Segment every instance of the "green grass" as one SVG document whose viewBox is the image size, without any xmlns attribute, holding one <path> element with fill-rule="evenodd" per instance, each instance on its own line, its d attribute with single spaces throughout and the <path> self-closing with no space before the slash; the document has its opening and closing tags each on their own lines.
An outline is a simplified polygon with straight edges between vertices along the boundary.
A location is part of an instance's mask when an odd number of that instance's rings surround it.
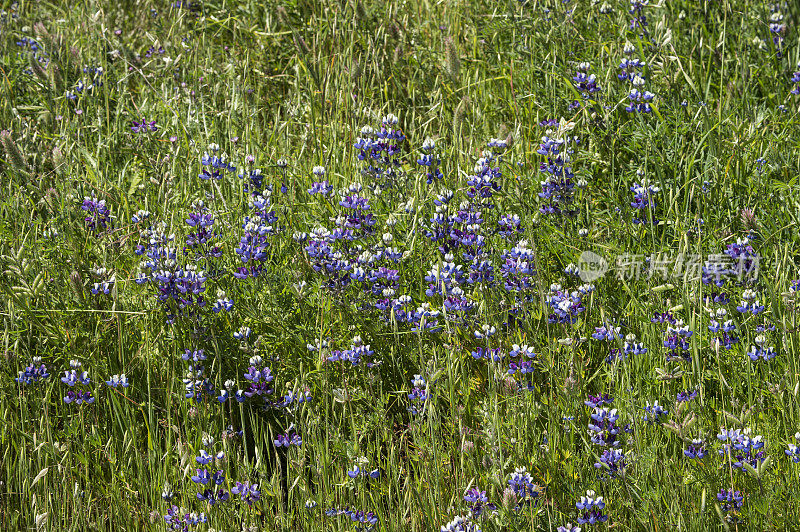
<svg viewBox="0 0 800 532">
<path fill-rule="evenodd" d="M 351 507 L 377 514 L 377 530 L 434 531 L 469 510 L 463 494 L 478 486 L 499 509 L 476 521 L 483 530 L 553 530 L 578 518 L 575 502 L 590 489 L 605 497 L 610 521 L 583 530 L 797 530 L 799 467 L 783 453 L 800 427 L 797 315 L 789 287 L 798 274 L 800 210 L 798 104 L 790 79 L 800 58 L 797 4 L 779 5 L 786 26 L 779 56 L 771 38 L 767 2 L 672 1 L 646 6 L 648 36 L 629 31 L 628 1 L 609 0 L 610 13 L 589 1 L 294 2 L 206 1 L 197 12 L 168 2 L 83 0 L 74 4 L 0 1 L 0 130 L 11 131 L 0 143 L 0 314 L 3 323 L 0 368 L 0 530 L 165 530 L 163 489 L 170 485 L 176 506 L 207 515 L 202 530 L 354 530 L 350 518 L 325 516 L 325 509 Z M 500 164 L 503 176 L 485 227 L 495 227 L 499 214 L 519 214 L 537 270 L 521 315 L 513 319 L 514 296 L 498 285 L 463 284 L 475 308 L 464 324 L 443 319 L 443 332 L 415 334 L 408 324 L 360 307 L 376 299 L 357 289 L 330 291 L 293 233 L 334 226 L 340 189 L 362 182 L 377 222 L 372 245 L 387 231 L 402 253 L 397 295 L 442 309 L 441 296 L 426 297 L 426 272 L 444 259 L 425 233 L 438 195 L 445 187 L 456 193 L 449 211 L 466 199 L 468 177 L 490 137 L 513 139 Z M 151 284 L 138 285 L 140 230 L 162 221 L 183 265 L 188 213 L 200 199 L 214 216 L 221 257 L 197 261 L 207 276 L 204 309 L 169 323 Z M 614 262 L 619 255 L 715 255 L 747 234 L 760 257 L 758 280 L 751 285 L 766 310 L 755 317 L 735 311 L 746 286 L 729 283 L 727 306 L 702 301 L 718 288 L 686 277 L 618 279 Z M 297 410 L 259 408 L 257 401 L 191 401 L 184 398 L 185 350 L 204 349 L 206 376 L 218 392 L 229 378 L 242 388 L 250 356 L 261 355 L 275 376 L 273 402 L 289 390 L 308 390 L 314 399 Z M 566 220 L 542 214 L 539 143 L 547 131 L 537 123 L 553 118 L 571 122 L 579 142 L 570 165 L 587 186 L 575 191 L 576 217 Z M 256 279 L 233 279 L 249 195 L 236 175 L 249 154 L 270 186 L 276 219 L 263 271 Z M 395 113 L 404 134 L 399 184 L 376 195 L 353 146 L 364 125 L 378 126 L 386 114 Z M 594 465 L 603 449 L 590 443 L 587 394 L 609 393 L 630 433 L 621 437 L 628 467 L 621 477 L 605 481 Z M 548 324 L 547 296 L 552 282 L 573 290 L 582 283 L 563 271 L 588 249 L 610 260 L 612 268 L 583 300 L 586 308 L 574 325 Z M 236 497 L 212 507 L 197 499 L 192 474 L 206 433 L 225 454 L 226 491 L 245 480 L 259 483 L 262 499 L 249 507 Z M 735 471 L 715 437 L 721 428 L 749 428 L 764 438 L 768 461 L 761 472 Z M 532 388 L 517 392 L 503 366 L 475 360 L 469 353 L 480 346 L 510 351 L 513 344 L 529 344 L 537 353 L 532 374 L 509 377 Z M 616 79 L 627 41 L 654 96 L 651 114 L 627 113 L 629 83 Z M 352 368 L 327 362 L 305 345 L 330 338 L 331 349 L 346 349 L 356 334 L 370 345 L 380 366 Z M 689 363 L 667 363 L 664 325 L 650 322 L 653 313 L 671 309 L 692 331 Z M 614 321 L 649 351 L 608 365 L 609 344 L 590 337 L 604 321 Z M 515 512 L 501 504 L 509 475 L 522 466 L 544 490 L 535 503 Z M 90 405 L 64 404 L 63 372 L 74 358 L 84 364 L 96 402 Z M 639 171 L 659 189 L 654 224 L 633 224 L 632 189 Z M 742 341 L 729 350 L 712 347 L 708 311 L 723 306 Z M 212 142 L 238 167 L 220 180 L 199 180 L 200 158 Z M 602 90 L 578 110 L 568 106 L 579 95 L 571 80 L 580 62 L 588 62 Z M 104 199 L 115 219 L 108 230 L 93 234 L 84 224 L 83 197 Z M 425 138 L 435 139 L 444 179 L 429 186 L 417 161 Z M 764 316 L 777 327 L 764 335 L 778 357 L 756 365 L 746 356 Z M 52 375 L 36 385 L 19 385 L 13 378 L 39 356 Z M 413 375 L 427 379 L 429 398 L 421 415 L 408 412 Z M 741 510 L 724 519 L 715 494 L 733 487 L 745 496 Z M 516 244 L 486 229 L 486 246 L 499 280 L 500 252 Z M 327 199 L 307 194 L 320 164 L 336 192 Z M 346 476 L 361 456 L 383 473 L 377 481 Z M 696 437 L 705 437 L 709 451 L 704 461 L 688 461 L 682 451 Z M 664 423 L 646 424 L 642 408 L 656 400 L 670 411 Z M 294 424 L 303 446 L 279 450 L 272 441 Z M 98 266 L 116 279 L 108 295 L 92 295 Z M 219 288 L 235 303 L 231 312 L 211 312 Z M 129 376 L 130 388 L 109 388 L 103 382 L 119 372 Z M 156 121 L 158 132 L 132 134 L 132 121 Z M 700 396 L 686 406 L 674 403 L 677 392 L 697 388 Z M 483 324 L 496 325 L 498 334 L 483 342 L 472 333 Z M 92 79 L 83 67 L 103 67 L 102 86 Z M 37 40 L 40 51 L 16 45 L 23 36 Z M 253 330 L 246 343 L 232 337 L 244 325 Z M 140 208 L 152 213 L 148 222 L 132 222 Z M 225 437 L 228 426 L 242 436 Z"/>
</svg>

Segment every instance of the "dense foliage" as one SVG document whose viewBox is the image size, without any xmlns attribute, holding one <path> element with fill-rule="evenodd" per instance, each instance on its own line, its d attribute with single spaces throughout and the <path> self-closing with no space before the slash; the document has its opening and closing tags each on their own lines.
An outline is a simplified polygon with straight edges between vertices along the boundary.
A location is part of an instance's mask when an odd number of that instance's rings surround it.
<svg viewBox="0 0 800 532">
<path fill-rule="evenodd" d="M 88 0 L 80 3 L 0 2 L 0 293 L 3 355 L 0 361 L 0 527 L 4 530 L 421 530 L 796 530 L 800 514 L 795 483 L 800 479 L 800 340 L 797 333 L 800 57 L 797 4 L 742 0 L 351 1 L 323 2 Z"/>
</svg>

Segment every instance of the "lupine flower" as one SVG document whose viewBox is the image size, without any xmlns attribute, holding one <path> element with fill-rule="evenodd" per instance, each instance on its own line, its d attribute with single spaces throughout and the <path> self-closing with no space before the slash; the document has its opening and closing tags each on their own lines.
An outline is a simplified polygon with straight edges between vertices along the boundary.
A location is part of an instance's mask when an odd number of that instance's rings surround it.
<svg viewBox="0 0 800 532">
<path fill-rule="evenodd" d="M 482 491 L 477 488 L 471 488 L 464 496 L 464 500 L 471 505 L 470 508 L 471 514 L 473 518 L 479 518 L 485 510 L 493 511 L 495 509 L 495 505 L 488 503 L 488 499 L 486 495 L 486 491 Z"/>
<path fill-rule="evenodd" d="M 750 244 L 749 238 L 739 239 L 737 238 L 736 242 L 727 245 L 724 254 L 730 257 L 731 261 L 735 263 L 735 268 L 732 268 L 729 273 L 737 275 L 740 279 L 744 275 L 752 276 L 754 279 L 757 275 L 757 271 L 760 260 L 760 257 Z M 755 294 L 751 291 L 747 292 L 754 298 Z"/>
<path fill-rule="evenodd" d="M 211 480 L 210 473 L 205 469 L 197 469 L 196 474 L 191 477 L 192 481 L 199 484 L 206 485 Z"/>
<path fill-rule="evenodd" d="M 133 120 L 131 130 L 134 134 L 135 133 L 157 132 L 158 128 L 155 121 L 147 122 L 144 118 L 139 122 Z"/>
<path fill-rule="evenodd" d="M 427 272 L 424 279 L 429 285 L 426 294 L 429 298 L 437 294 L 443 295 L 447 295 L 451 294 L 454 288 L 459 286 L 464 283 L 463 266 L 445 260 L 444 262 L 434 264 Z"/>
<path fill-rule="evenodd" d="M 276 447 L 287 447 L 287 448 L 291 445 L 298 446 L 302 445 L 302 439 L 297 433 L 293 432 L 284 434 L 279 434 L 274 442 Z"/>
<path fill-rule="evenodd" d="M 211 489 L 206 489 L 196 494 L 198 500 L 206 502 L 212 506 L 219 502 L 223 502 L 229 500 L 230 494 L 226 490 L 218 488 L 217 490 Z"/>
<path fill-rule="evenodd" d="M 515 360 L 509 362 L 508 373 L 512 375 L 518 371 L 523 375 L 533 372 L 533 365 L 532 360 L 537 356 L 532 347 L 525 345 L 521 346 L 514 344 L 508 356 Z"/>
<path fill-rule="evenodd" d="M 622 334 L 620 334 L 620 327 L 615 327 L 610 324 L 606 324 L 595 328 L 595 332 L 591 336 L 596 340 L 609 340 L 609 341 L 623 338 Z"/>
<path fill-rule="evenodd" d="M 643 92 L 636 88 L 632 88 L 628 94 L 629 104 L 625 107 L 626 111 L 630 113 L 638 112 L 647 114 L 652 112 L 652 108 L 650 104 L 654 97 L 654 94 L 645 90 Z"/>
<path fill-rule="evenodd" d="M 542 494 L 543 489 L 533 482 L 533 477 L 527 472 L 526 467 L 516 468 L 508 480 L 508 486 L 515 497 L 517 504 L 516 508 L 518 509 L 525 504 L 534 504 L 536 499 Z"/>
<path fill-rule="evenodd" d="M 350 362 L 353 367 L 358 366 L 363 359 L 367 367 L 372 367 L 378 363 L 370 359 L 374 354 L 374 351 L 369 344 L 364 344 L 360 336 L 353 337 L 351 348 L 344 350 L 334 350 L 326 360 L 330 362 Z"/>
<path fill-rule="evenodd" d="M 188 234 L 186 238 L 186 243 L 187 247 L 192 248 L 198 253 L 197 258 L 213 257 L 217 258 L 222 255 L 218 247 L 209 245 L 210 241 L 217 235 L 211 231 L 215 221 L 202 200 L 194 202 L 191 206 L 191 211 L 185 223 L 194 230 Z"/>
<path fill-rule="evenodd" d="M 761 360 L 768 361 L 777 356 L 777 354 L 773 347 L 767 347 L 757 346 L 753 345 L 747 354 L 751 361 L 755 362 Z"/>
<path fill-rule="evenodd" d="M 434 141 L 430 139 L 426 139 L 423 143 L 422 148 L 423 153 L 417 161 L 417 164 L 426 168 L 426 183 L 431 185 L 434 181 L 443 179 L 443 175 L 440 169 L 441 161 L 434 151 L 435 149 L 435 145 Z"/>
<path fill-rule="evenodd" d="M 748 289 L 743 292 L 742 297 L 741 304 L 736 307 L 738 312 L 743 313 L 750 313 L 754 315 L 758 314 L 764 311 L 765 307 L 761 304 L 757 298 L 757 294 L 752 290 Z"/>
<path fill-rule="evenodd" d="M 518 214 L 504 214 L 498 221 L 498 228 L 497 233 L 505 239 L 509 239 L 517 235 L 524 233 L 523 227 L 521 226 L 522 222 Z"/>
<path fill-rule="evenodd" d="M 113 218 L 106 204 L 105 200 L 97 200 L 94 196 L 90 197 L 84 197 L 81 209 L 87 212 L 85 219 L 86 227 L 94 233 L 98 233 L 108 228 L 113 222 Z"/>
<path fill-rule="evenodd" d="M 624 81 L 628 80 L 632 81 L 634 77 L 640 75 L 641 72 L 645 65 L 640 59 L 633 59 L 623 58 L 619 65 L 621 72 L 617 76 L 619 80 Z"/>
<path fill-rule="evenodd" d="M 15 379 L 16 382 L 26 385 L 36 384 L 46 379 L 50 376 L 45 365 L 41 361 L 41 357 L 33 357 L 31 364 L 27 366 L 24 370 L 19 371 L 19 375 Z"/>
<path fill-rule="evenodd" d="M 311 195 L 319 194 L 327 197 L 333 190 L 333 186 L 326 181 L 312 183 L 314 184 L 306 191 Z"/>
<path fill-rule="evenodd" d="M 739 312 L 744 313 L 751 313 L 755 315 L 763 311 L 765 308 L 758 300 L 752 301 L 747 301 L 743 300 L 740 305 L 736 307 Z"/>
<path fill-rule="evenodd" d="M 597 99 L 594 95 L 602 90 L 598 84 L 595 74 L 587 74 L 590 68 L 590 64 L 585 62 L 578 65 L 578 70 L 572 79 L 575 90 L 578 91 L 584 100 Z M 570 103 L 569 108 L 571 110 L 577 109 L 582 106 L 581 102 L 575 100 Z"/>
<path fill-rule="evenodd" d="M 369 531 L 373 530 L 378 521 L 378 519 L 374 512 L 367 512 L 360 510 L 352 510 L 348 508 L 338 509 L 332 508 L 325 511 L 325 515 L 329 517 L 344 515 L 350 518 L 353 522 L 369 526 L 363 527 L 356 526 L 357 530 L 364 530 Z"/>
<path fill-rule="evenodd" d="M 594 464 L 594 467 L 598 469 L 606 469 L 610 478 L 616 478 L 618 475 L 623 474 L 626 466 L 625 455 L 621 449 L 605 449 L 599 458 L 599 461 Z"/>
<path fill-rule="evenodd" d="M 77 384 L 87 385 L 91 382 L 87 372 L 83 371 L 78 371 L 81 367 L 81 363 L 75 360 L 71 360 L 70 363 L 71 370 L 65 370 L 64 375 L 61 379 L 63 383 L 73 388 Z"/>
<path fill-rule="evenodd" d="M 497 165 L 498 157 L 491 152 L 485 151 L 476 163 L 471 176 L 467 182 L 467 196 L 472 200 L 487 200 L 480 203 L 474 204 L 490 210 L 493 206 L 489 199 L 493 197 L 494 193 L 501 190 L 500 180 L 503 176 L 499 166 Z"/>
<path fill-rule="evenodd" d="M 481 532 L 481 530 L 477 524 L 473 522 L 468 518 L 465 518 L 461 516 L 456 516 L 452 521 L 440 527 L 440 532 Z"/>
<path fill-rule="evenodd" d="M 497 150 L 503 150 L 507 149 L 509 145 L 508 139 L 491 138 L 487 143 L 488 148 L 494 148 Z"/>
<path fill-rule="evenodd" d="M 200 454 L 196 458 L 197 463 L 203 466 L 207 465 L 213 461 L 214 457 L 208 453 L 205 449 L 201 449 Z"/>
<path fill-rule="evenodd" d="M 735 491 L 722 488 L 715 498 L 721 503 L 721 507 L 723 511 L 727 512 L 739 510 L 743 505 L 743 497 L 740 491 Z"/>
<path fill-rule="evenodd" d="M 731 302 L 729 295 L 725 292 L 712 292 L 703 296 L 703 300 L 708 306 L 712 303 L 719 305 L 726 305 Z M 723 319 L 727 314 L 727 309 L 721 308 L 716 310 L 716 313 L 712 313 L 711 318 L 713 322 L 716 319 Z"/>
<path fill-rule="evenodd" d="M 723 428 L 717 437 L 721 442 L 725 442 L 719 452 L 720 455 L 726 457 L 730 456 L 732 467 L 739 470 L 744 471 L 743 463 L 747 463 L 754 468 L 758 468 L 760 463 L 767 459 L 763 450 L 764 444 L 762 436 L 755 436 L 751 438 L 749 429 L 741 430 L 737 429 L 729 430 Z"/>
<path fill-rule="evenodd" d="M 604 404 L 609 405 L 613 404 L 614 398 L 607 394 L 596 395 L 598 396 L 589 395 L 587 400 L 583 402 L 587 406 L 594 409 L 603 406 Z"/>
<path fill-rule="evenodd" d="M 198 465 L 203 466 L 202 469 L 196 469 L 196 475 L 191 476 L 191 480 L 197 484 L 204 486 L 196 494 L 197 499 L 205 502 L 212 506 L 220 502 L 227 501 L 231 495 L 221 486 L 225 483 L 225 473 L 221 470 L 214 471 L 210 470 L 205 467 L 215 461 L 220 464 L 224 459 L 224 452 L 220 451 L 216 456 L 209 454 L 205 449 L 201 449 L 200 453 L 195 459 Z M 213 443 L 213 439 L 204 435 L 203 445 L 210 447 Z"/>
<path fill-rule="evenodd" d="M 736 327 L 732 320 L 726 320 L 725 322 L 721 323 L 712 318 L 709 323 L 708 327 L 710 332 L 717 333 L 721 331 L 726 333 L 730 333 L 736 330 Z M 724 309 L 719 309 L 720 311 L 724 311 Z"/>
<path fill-rule="evenodd" d="M 593 444 L 603 446 L 617 447 L 621 444 L 617 437 L 621 430 L 616 423 L 619 417 L 616 409 L 600 408 L 596 407 L 591 415 L 591 420 L 588 426 L 591 435 L 590 439 Z"/>
<path fill-rule="evenodd" d="M 423 412 L 428 398 L 426 386 L 426 382 L 422 376 L 417 373 L 412 380 L 412 389 L 408 396 L 409 401 L 411 402 L 411 406 L 408 407 L 409 412 L 413 415 L 417 415 Z"/>
<path fill-rule="evenodd" d="M 405 136 L 401 129 L 396 128 L 399 121 L 395 115 L 389 114 L 383 117 L 380 128 L 374 128 L 365 125 L 361 130 L 361 136 L 357 138 L 353 147 L 358 151 L 357 158 L 365 164 L 362 173 L 369 177 L 371 184 L 376 187 L 385 188 L 391 188 L 395 186 L 402 173 L 399 157 L 401 152 L 401 145 L 405 140 Z"/>
<path fill-rule="evenodd" d="M 236 168 L 235 166 L 226 161 L 225 156 L 217 156 L 216 153 L 219 152 L 220 147 L 216 144 L 213 143 L 208 145 L 208 150 L 216 155 L 209 155 L 208 151 L 205 152 L 201 158 L 201 165 L 221 170 L 225 170 L 230 172 L 234 172 Z"/>
<path fill-rule="evenodd" d="M 586 492 L 586 496 L 582 496 L 580 501 L 576 503 L 576 508 L 583 512 L 579 513 L 578 524 L 595 524 L 607 521 L 609 516 L 603 513 L 603 511 L 606 505 L 601 496 L 595 498 L 595 492 L 590 490 Z"/>
<path fill-rule="evenodd" d="M 125 374 L 113 375 L 106 383 L 109 387 L 115 388 L 119 386 L 125 388 L 129 386 L 129 382 Z"/>
<path fill-rule="evenodd" d="M 249 206 L 251 210 L 251 215 L 245 217 L 242 226 L 244 233 L 240 240 L 239 245 L 235 250 L 243 265 L 233 276 L 237 278 L 257 277 L 263 269 L 264 263 L 268 258 L 267 250 L 270 244 L 269 239 L 276 231 L 272 225 L 277 221 L 277 216 L 271 207 L 271 190 L 267 189 L 253 192 L 249 200 Z"/>
<path fill-rule="evenodd" d="M 312 396 L 308 389 L 298 392 L 291 390 L 290 389 L 280 402 L 276 403 L 276 406 L 284 407 L 284 408 L 288 407 L 293 404 L 299 405 L 306 402 L 310 402 L 312 400 Z"/>
<path fill-rule="evenodd" d="M 235 385 L 235 381 L 229 379 L 224 382 L 223 387 L 217 399 L 220 403 L 226 403 L 230 398 L 230 394 L 233 389 Z M 246 397 L 241 389 L 235 395 L 238 402 L 243 402 Z"/>
<path fill-rule="evenodd" d="M 362 470 L 359 466 L 355 465 L 353 470 L 348 470 L 347 475 L 352 479 L 358 478 L 360 476 L 367 477 L 373 479 L 378 479 L 380 476 L 380 469 L 375 469 L 371 471 Z"/>
<path fill-rule="evenodd" d="M 274 379 L 270 369 L 263 364 L 263 359 L 257 355 L 250 358 L 250 365 L 247 372 L 244 374 L 244 378 L 251 383 L 248 388 L 244 393 L 248 398 L 254 395 L 262 396 L 271 394 L 273 390 L 269 385 Z"/>
<path fill-rule="evenodd" d="M 502 351 L 498 348 L 491 349 L 479 347 L 471 352 L 471 356 L 476 360 L 484 359 L 490 362 L 501 362 L 504 358 Z"/>
<path fill-rule="evenodd" d="M 233 307 L 233 301 L 229 299 L 224 291 L 218 289 L 217 294 L 217 299 L 213 308 L 212 309 L 214 313 L 218 313 L 223 310 L 227 311 L 229 312 Z"/>
<path fill-rule="evenodd" d="M 704 440 L 700 439 L 693 439 L 691 443 L 688 448 L 683 451 L 685 456 L 691 459 L 703 459 L 707 455 L 707 451 Z"/>
<path fill-rule="evenodd" d="M 176 506 L 171 506 L 163 517 L 169 529 L 185 532 L 200 523 L 206 523 L 207 521 L 205 514 L 203 513 L 198 514 L 194 512 L 190 513 L 183 513 L 183 511 Z"/>
<path fill-rule="evenodd" d="M 76 403 L 74 404 L 80 405 L 84 403 L 91 404 L 95 402 L 95 399 L 89 391 L 73 390 L 69 390 L 64 398 L 64 402 L 67 404 Z"/>
<path fill-rule="evenodd" d="M 643 417 L 643 420 L 649 423 L 655 423 L 659 422 L 660 418 L 668 416 L 668 410 L 659 405 L 657 399 L 651 406 L 648 400 L 647 405 L 644 409 L 646 413 Z"/>
<path fill-rule="evenodd" d="M 203 361 L 207 358 L 202 349 L 194 351 L 186 349 L 184 354 L 180 357 L 185 361 L 190 361 L 196 363 Z"/>
<path fill-rule="evenodd" d="M 694 333 L 685 327 L 670 326 L 667 330 L 668 337 L 663 342 L 664 347 L 668 349 L 666 356 L 668 361 L 682 361 L 687 362 L 691 361 L 690 344 L 687 339 Z"/>
<path fill-rule="evenodd" d="M 630 0 L 629 14 L 633 15 L 628 28 L 633 32 L 639 31 L 643 35 L 648 35 L 647 27 L 648 25 L 647 17 L 643 12 L 644 8 L 649 4 L 649 0 Z"/>
<path fill-rule="evenodd" d="M 183 268 L 178 268 L 174 270 L 159 270 L 149 279 L 156 284 L 158 299 L 163 305 L 168 314 L 168 321 L 173 321 L 176 315 L 184 315 L 192 307 L 203 308 L 206 303 L 202 295 L 206 288 L 204 284 L 207 278 L 205 272 L 197 270 L 195 265 L 190 264 Z"/>
<path fill-rule="evenodd" d="M 768 25 L 774 47 L 775 47 L 777 57 L 781 58 L 783 54 L 783 43 L 785 38 L 786 28 L 786 24 L 783 22 L 784 18 L 783 14 L 780 10 L 780 4 L 776 3 L 771 6 L 771 12 Z"/>
<path fill-rule="evenodd" d="M 660 313 L 655 311 L 653 318 L 650 319 L 652 323 L 665 323 L 675 324 L 676 320 L 673 315 L 669 312 L 664 312 Z"/>
<path fill-rule="evenodd" d="M 252 331 L 249 327 L 243 326 L 237 331 L 233 333 L 234 338 L 241 341 L 246 340 L 250 335 Z"/>
<path fill-rule="evenodd" d="M 655 217 L 655 213 L 657 206 L 655 195 L 660 192 L 660 188 L 643 182 L 642 184 L 636 183 L 630 189 L 634 194 L 634 198 L 630 205 L 641 213 L 634 216 L 633 221 L 635 224 L 650 223 L 651 219 L 646 213 L 651 213 L 652 223 L 656 224 L 659 220 Z"/>
<path fill-rule="evenodd" d="M 101 294 L 108 295 L 112 286 L 113 280 L 111 281 L 103 281 L 99 283 L 94 283 L 92 288 L 90 290 L 93 295 Z"/>
<path fill-rule="evenodd" d="M 39 51 L 40 47 L 39 43 L 35 39 L 28 37 L 23 37 L 18 41 L 16 41 L 16 46 L 29 49 L 34 52 Z"/>
<path fill-rule="evenodd" d="M 191 362 L 188 367 L 188 370 L 183 381 L 185 388 L 185 397 L 200 403 L 204 398 L 213 396 L 214 387 L 210 380 L 206 377 L 204 368 L 202 362 L 206 358 L 202 350 L 194 351 L 187 350 L 182 357 L 183 360 Z"/>
<path fill-rule="evenodd" d="M 492 326 L 488 324 L 483 324 L 480 330 L 474 331 L 474 335 L 476 339 L 481 339 L 488 338 L 492 336 L 496 333 L 496 327 Z"/>
<path fill-rule="evenodd" d="M 550 291 L 549 304 L 553 312 L 548 319 L 548 323 L 555 323 L 572 324 L 576 322 L 579 314 L 585 310 L 582 301 L 581 293 L 577 291 L 569 292 L 562 290 L 560 285 L 552 285 Z"/>
<path fill-rule="evenodd" d="M 574 151 L 568 145 L 580 143 L 576 137 L 569 137 L 565 135 L 565 127 L 559 126 L 559 132 L 562 136 L 555 138 L 546 136 L 542 138 L 538 153 L 546 157 L 546 161 L 540 164 L 540 172 L 546 174 L 546 179 L 541 182 L 542 192 L 538 193 L 540 198 L 545 199 L 548 203 L 539 209 L 542 214 L 571 217 L 577 214 L 577 209 L 573 208 L 574 198 L 574 190 L 576 185 L 571 165 L 571 157 Z"/>
<path fill-rule="evenodd" d="M 623 350 L 626 355 L 642 355 L 647 352 L 647 348 L 644 347 L 642 343 L 638 343 L 631 341 L 626 341 L 623 345 Z"/>
<path fill-rule="evenodd" d="M 149 58 L 153 55 L 162 55 L 165 53 L 165 49 L 162 46 L 157 49 L 152 45 L 145 53 L 145 58 Z M 150 13 L 154 16 L 157 16 L 157 12 L 153 8 Z"/>
<path fill-rule="evenodd" d="M 789 444 L 787 449 L 785 450 L 785 454 L 791 458 L 794 463 L 800 463 L 800 446 L 793 444 Z M 800 444 L 800 432 L 796 432 L 794 436 L 796 442 Z"/>
<path fill-rule="evenodd" d="M 695 389 L 696 390 L 690 390 L 682 391 L 677 394 L 676 401 L 680 403 L 681 402 L 689 402 L 697 397 L 699 392 Z"/>
</svg>

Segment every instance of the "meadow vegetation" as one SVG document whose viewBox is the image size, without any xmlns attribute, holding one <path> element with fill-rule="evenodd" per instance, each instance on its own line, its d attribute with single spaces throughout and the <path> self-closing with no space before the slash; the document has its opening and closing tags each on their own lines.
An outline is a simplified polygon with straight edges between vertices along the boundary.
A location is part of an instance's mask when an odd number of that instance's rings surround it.
<svg viewBox="0 0 800 532">
<path fill-rule="evenodd" d="M 0 530 L 384 530 L 389 531 L 798 530 L 800 519 L 800 338 L 798 334 L 800 174 L 800 8 L 797 3 L 748 0 L 418 0 L 359 1 L 141 0 L 0 1 L 0 398 Z"/>
</svg>

